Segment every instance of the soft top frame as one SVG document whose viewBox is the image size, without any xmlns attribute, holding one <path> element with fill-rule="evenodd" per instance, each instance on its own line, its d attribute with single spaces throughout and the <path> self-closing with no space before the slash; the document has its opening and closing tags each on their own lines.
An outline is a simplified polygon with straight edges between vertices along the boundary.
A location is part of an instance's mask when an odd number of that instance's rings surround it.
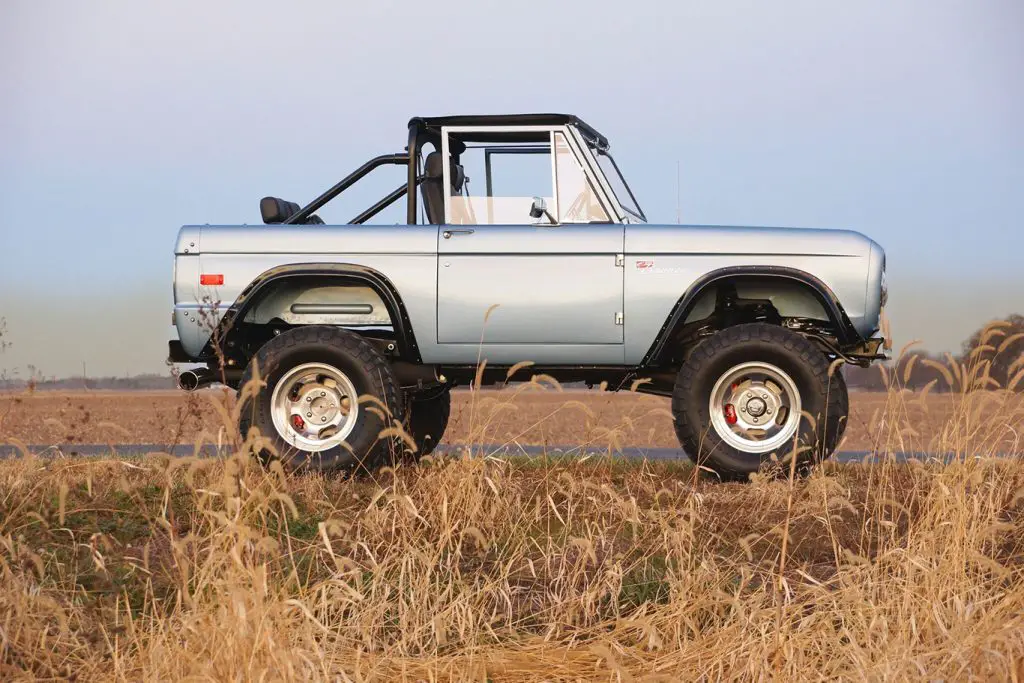
<svg viewBox="0 0 1024 683">
<path fill-rule="evenodd" d="M 492 126 L 496 128 L 518 126 L 554 126 L 573 125 L 588 142 L 604 152 L 610 149 L 609 140 L 581 119 L 573 115 L 550 113 L 535 113 L 533 114 L 461 115 L 434 117 L 415 117 L 410 120 L 408 126 L 409 136 L 406 150 L 409 156 L 407 190 L 407 222 L 411 225 L 417 223 L 417 201 L 415 189 L 417 182 L 417 164 L 423 143 L 429 142 L 439 149 L 442 129 L 446 127 Z M 508 132 L 496 136 L 495 141 L 508 141 L 510 138 Z M 483 140 L 487 137 L 481 133 L 474 133 L 474 139 Z"/>
<path fill-rule="evenodd" d="M 581 119 L 573 115 L 550 113 L 533 114 L 467 115 L 460 115 L 436 117 L 414 117 L 409 122 L 410 131 L 415 128 L 419 132 L 440 135 L 441 128 L 447 126 L 517 126 L 540 125 L 545 126 L 574 125 L 588 141 L 606 152 L 610 147 L 608 139 Z"/>
</svg>

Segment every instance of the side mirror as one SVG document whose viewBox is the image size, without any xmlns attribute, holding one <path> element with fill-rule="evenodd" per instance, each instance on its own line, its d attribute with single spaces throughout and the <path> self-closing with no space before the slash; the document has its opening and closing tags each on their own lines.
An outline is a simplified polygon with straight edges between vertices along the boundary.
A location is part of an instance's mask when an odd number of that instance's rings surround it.
<svg viewBox="0 0 1024 683">
<path fill-rule="evenodd" d="M 540 197 L 533 197 L 533 202 L 530 213 L 531 218 L 537 219 L 542 217 L 547 212 L 546 205 L 546 201 Z"/>
<path fill-rule="evenodd" d="M 533 197 L 533 202 L 530 211 L 530 217 L 534 219 L 538 219 L 545 216 L 551 224 L 556 224 L 556 221 L 552 215 L 548 212 L 545 199 L 541 197 Z"/>
</svg>

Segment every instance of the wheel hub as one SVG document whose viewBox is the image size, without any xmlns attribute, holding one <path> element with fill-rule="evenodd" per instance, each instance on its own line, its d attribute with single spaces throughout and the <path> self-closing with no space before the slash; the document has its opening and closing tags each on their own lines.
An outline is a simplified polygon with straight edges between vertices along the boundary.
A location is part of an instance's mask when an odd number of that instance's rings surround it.
<svg viewBox="0 0 1024 683">
<path fill-rule="evenodd" d="M 800 397 L 797 387 L 787 373 L 773 365 L 761 362 L 748 362 L 735 366 L 721 376 L 711 392 L 710 407 L 712 425 L 719 436 L 730 445 L 745 452 L 766 453 L 784 446 L 791 439 L 799 426 L 800 412 Z"/>
<path fill-rule="evenodd" d="M 279 433 L 288 443 L 303 450 L 314 452 L 324 450 L 340 444 L 351 432 L 355 425 L 357 415 L 355 387 L 346 375 L 330 365 L 318 363 L 309 363 L 292 369 L 280 379 L 274 389 L 271 401 L 273 422 Z"/>
<path fill-rule="evenodd" d="M 746 406 L 746 412 L 753 417 L 759 417 L 765 414 L 767 408 L 767 404 L 765 400 L 757 397 L 748 400 Z"/>
<path fill-rule="evenodd" d="M 315 424 L 332 422 L 341 411 L 343 397 L 336 388 L 318 385 L 314 385 L 300 392 L 300 400 L 296 402 L 301 406 L 304 401 L 307 409 L 304 416 Z"/>
</svg>

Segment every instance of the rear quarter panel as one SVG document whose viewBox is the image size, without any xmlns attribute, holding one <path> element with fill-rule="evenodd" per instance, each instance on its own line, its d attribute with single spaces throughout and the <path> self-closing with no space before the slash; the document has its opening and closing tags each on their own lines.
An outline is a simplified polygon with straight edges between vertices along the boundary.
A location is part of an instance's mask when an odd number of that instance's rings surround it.
<svg viewBox="0 0 1024 683">
<path fill-rule="evenodd" d="M 436 252 L 437 226 L 385 226 L 379 225 L 299 226 L 276 225 L 272 226 L 188 226 L 182 230 L 199 231 L 193 241 L 200 253 L 176 256 L 175 317 L 183 347 L 191 355 L 197 355 L 209 339 L 213 327 L 248 284 L 267 270 L 283 265 L 309 263 L 346 263 L 364 266 L 378 271 L 390 280 L 403 300 L 417 338 L 436 339 Z M 199 274 L 223 274 L 223 286 L 204 286 L 199 283 Z"/>
</svg>

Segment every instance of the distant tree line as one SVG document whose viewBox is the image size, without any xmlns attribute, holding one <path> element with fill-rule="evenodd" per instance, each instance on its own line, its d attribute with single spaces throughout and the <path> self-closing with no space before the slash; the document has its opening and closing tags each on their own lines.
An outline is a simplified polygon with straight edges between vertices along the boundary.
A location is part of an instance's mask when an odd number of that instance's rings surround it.
<svg viewBox="0 0 1024 683">
<path fill-rule="evenodd" d="M 147 390 L 172 389 L 176 387 L 175 379 L 169 375 L 151 373 L 126 377 L 76 377 L 57 379 L 34 376 L 29 379 L 0 379 L 0 391 L 23 390 L 34 390 L 43 391 L 52 390 L 71 391 L 94 390 Z"/>
<path fill-rule="evenodd" d="M 920 391 L 932 383 L 932 391 L 959 391 L 983 389 L 1008 388 L 1017 392 L 1024 392 L 1024 316 L 1015 313 L 1004 320 L 991 322 L 975 332 L 963 345 L 960 354 L 933 354 L 926 351 L 908 350 L 903 356 L 881 366 L 862 368 L 846 365 L 844 375 L 850 387 L 865 390 L 885 390 L 892 385 Z"/>
</svg>

